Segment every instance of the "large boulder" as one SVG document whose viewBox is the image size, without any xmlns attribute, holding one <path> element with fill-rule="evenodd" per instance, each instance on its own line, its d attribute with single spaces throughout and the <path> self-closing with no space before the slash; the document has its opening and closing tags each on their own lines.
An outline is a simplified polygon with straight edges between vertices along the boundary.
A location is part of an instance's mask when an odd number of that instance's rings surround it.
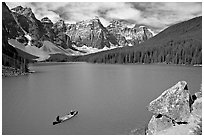
<svg viewBox="0 0 204 137">
<path fill-rule="evenodd" d="M 177 83 L 177 84 L 163 92 L 159 97 L 151 102 L 148 107 L 149 111 L 150 111 L 156 114 L 161 114 L 170 118 L 176 121 L 177 122 L 182 122 L 187 121 L 188 118 L 190 114 L 190 104 L 191 100 L 189 90 L 188 92 L 187 82 L 183 81 L 181 81 Z"/>
<path fill-rule="evenodd" d="M 202 133 L 202 93 L 198 92 L 193 95 L 192 96 L 192 100 L 190 94 L 187 87 L 187 83 L 184 81 L 180 81 L 174 86 L 165 91 L 156 99 L 151 102 L 148 107 L 149 110 L 154 113 L 158 115 L 156 117 L 154 114 L 148 124 L 148 128 L 147 133 L 149 135 L 175 135 L 173 134 L 182 135 L 201 135 Z"/>
</svg>

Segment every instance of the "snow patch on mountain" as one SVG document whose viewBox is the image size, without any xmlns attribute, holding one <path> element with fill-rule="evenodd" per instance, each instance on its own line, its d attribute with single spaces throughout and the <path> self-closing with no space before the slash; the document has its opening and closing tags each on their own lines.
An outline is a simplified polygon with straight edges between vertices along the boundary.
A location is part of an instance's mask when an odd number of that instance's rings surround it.
<svg viewBox="0 0 204 137">
<path fill-rule="evenodd" d="M 126 40 L 132 40 L 132 37 L 130 36 L 125 36 Z"/>
<path fill-rule="evenodd" d="M 153 37 L 154 36 L 157 34 L 155 32 L 148 28 L 147 30 L 152 33 Z"/>
<path fill-rule="evenodd" d="M 35 60 L 39 61 L 42 61 L 47 59 L 51 56 L 49 54 L 41 49 L 40 49 L 37 47 L 29 45 L 25 46 L 25 51 L 31 54 L 39 57 L 39 58 Z"/>
<path fill-rule="evenodd" d="M 31 45 L 31 41 L 32 39 L 30 35 L 26 34 L 24 36 L 26 37 L 28 41 L 28 45 L 32 46 Z"/>
<path fill-rule="evenodd" d="M 139 28 L 143 28 L 147 26 L 141 26 L 143 25 L 139 26 Z"/>
<path fill-rule="evenodd" d="M 14 39 L 10 39 L 9 41 L 8 39 L 8 43 L 12 46 L 21 50 L 29 54 L 39 57 L 40 58 L 36 59 L 37 61 L 41 61 L 49 58 L 50 56 L 49 54 L 38 48 L 34 46 L 29 45 L 25 46 L 21 43 Z"/>
<path fill-rule="evenodd" d="M 128 43 L 128 46 L 134 46 L 130 43 Z"/>
<path fill-rule="evenodd" d="M 72 49 L 66 49 L 66 50 L 61 47 L 60 48 L 54 45 L 52 42 L 48 41 L 43 41 L 43 46 L 39 48 L 31 45 L 30 43 L 25 46 L 21 43 L 19 42 L 15 39 L 11 39 L 7 41 L 9 42 L 8 43 L 12 46 L 21 50 L 32 55 L 39 57 L 39 58 L 35 60 L 40 61 L 42 61 L 48 59 L 50 56 L 50 54 L 56 54 L 58 53 L 68 55 L 80 55 L 80 52 L 71 50 Z M 29 35 L 24 36 L 26 37 L 30 40 L 31 40 L 29 36 Z"/>
<path fill-rule="evenodd" d="M 118 47 L 115 46 L 111 46 L 110 48 L 105 46 L 104 48 L 100 49 L 86 46 L 86 45 L 81 46 L 83 47 L 78 47 L 75 45 L 72 46 L 78 50 L 85 52 L 87 53 L 84 53 L 84 55 L 94 53 L 104 51 L 106 50 L 110 50 Z"/>
</svg>

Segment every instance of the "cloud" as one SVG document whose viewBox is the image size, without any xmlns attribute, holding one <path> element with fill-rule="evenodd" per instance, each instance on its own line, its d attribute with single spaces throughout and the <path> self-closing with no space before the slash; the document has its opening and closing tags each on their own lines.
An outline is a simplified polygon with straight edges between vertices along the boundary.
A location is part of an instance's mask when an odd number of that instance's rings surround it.
<svg viewBox="0 0 204 137">
<path fill-rule="evenodd" d="M 49 6 L 51 9 L 53 4 L 56 6 L 57 5 L 59 7 L 63 5 L 59 5 L 56 3 L 49 3 L 33 2 L 28 3 L 30 2 L 6 2 L 6 3 L 9 7 L 10 9 L 20 5 L 23 7 L 30 7 L 32 10 L 36 18 L 40 20 L 44 17 L 48 17 L 49 18 L 54 22 L 55 22 L 60 19 L 60 16 L 56 13 L 51 10 L 49 10 Z"/>
<path fill-rule="evenodd" d="M 124 4 L 123 6 L 119 7 L 113 9 L 108 11 L 106 16 L 109 18 L 120 19 L 124 19 L 125 21 L 125 19 L 129 20 L 130 19 L 139 18 L 141 15 L 140 11 L 131 7 L 131 6 L 128 5 L 130 4 Z"/>
<path fill-rule="evenodd" d="M 46 16 L 54 22 L 60 19 L 64 19 L 68 23 L 74 23 L 80 21 L 95 18 L 93 17 L 98 16 L 104 26 L 107 26 L 111 20 L 115 19 L 124 20 L 129 26 L 133 26 L 133 24 L 139 24 L 148 26 L 158 31 L 163 29 L 173 24 L 198 16 L 202 15 L 202 2 L 177 2 L 179 3 L 173 2 L 66 2 L 68 3 L 62 2 L 36 2 L 28 3 L 30 2 L 22 3 L 16 3 L 7 2 L 7 5 L 11 8 L 16 7 L 14 6 L 20 5 L 24 7 L 31 7 L 34 13 L 39 20 Z"/>
<path fill-rule="evenodd" d="M 180 3 L 166 2 L 162 3 L 156 2 L 152 3 L 131 3 L 135 8 L 140 9 L 142 14 L 140 18 L 139 17 L 137 22 L 142 24 L 149 25 L 153 27 L 161 28 L 161 29 L 169 26 L 170 25 L 186 20 L 190 19 L 194 17 L 202 15 L 202 3 L 198 3 L 188 2 L 187 3 L 181 2 Z"/>
</svg>

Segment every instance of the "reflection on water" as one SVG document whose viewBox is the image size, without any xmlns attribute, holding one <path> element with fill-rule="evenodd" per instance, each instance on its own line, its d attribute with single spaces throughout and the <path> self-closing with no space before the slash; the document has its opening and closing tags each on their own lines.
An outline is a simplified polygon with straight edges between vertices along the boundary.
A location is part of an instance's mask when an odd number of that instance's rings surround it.
<svg viewBox="0 0 204 137">
<path fill-rule="evenodd" d="M 179 66 L 157 65 L 115 65 L 93 64 L 83 63 L 71 64 L 62 64 L 48 64 L 31 66 L 31 69 L 37 72 L 26 76 L 3 78 L 2 83 L 2 128 L 3 134 L 78 134 L 94 134 L 98 135 L 103 134 L 126 134 L 136 127 L 140 127 L 149 121 L 152 114 L 148 112 L 146 107 L 150 101 L 157 97 L 166 89 L 174 85 L 180 80 L 186 80 L 189 84 L 190 93 L 194 93 L 200 89 L 201 79 L 201 67 L 187 67 Z M 75 109 L 79 111 L 78 115 L 72 119 L 62 124 L 54 126 L 51 124 L 57 115 L 63 115 L 69 112 L 71 109 Z"/>
</svg>

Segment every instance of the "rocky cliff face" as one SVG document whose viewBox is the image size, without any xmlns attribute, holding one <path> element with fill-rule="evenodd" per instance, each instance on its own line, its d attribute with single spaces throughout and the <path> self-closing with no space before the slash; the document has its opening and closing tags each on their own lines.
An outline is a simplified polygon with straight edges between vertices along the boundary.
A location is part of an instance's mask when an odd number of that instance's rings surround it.
<svg viewBox="0 0 204 137">
<path fill-rule="evenodd" d="M 41 22 L 43 26 L 44 32 L 45 32 L 42 38 L 44 40 L 49 40 L 53 42 L 55 37 L 53 27 L 53 22 L 47 17 L 45 17 L 41 19 Z"/>
<path fill-rule="evenodd" d="M 127 42 L 126 38 L 122 35 L 121 36 L 122 32 L 122 31 L 125 27 L 124 23 L 117 20 L 112 20 L 114 21 L 111 21 L 110 25 L 109 25 L 106 27 L 109 32 L 115 36 L 119 45 L 127 46 Z"/>
<path fill-rule="evenodd" d="M 95 18 L 93 19 L 79 22 L 75 24 L 70 24 L 67 26 L 67 30 L 66 33 L 70 38 L 71 41 L 77 46 L 81 47 L 85 45 L 85 46 L 90 47 L 101 49 L 105 47 L 109 47 L 112 45 L 116 45 L 118 44 L 116 38 L 108 32 L 106 28 L 103 26 L 98 18 Z"/>
<path fill-rule="evenodd" d="M 32 8 L 23 8 L 22 6 L 18 6 L 18 7 L 11 9 L 13 15 L 15 20 L 16 20 L 17 24 L 21 27 L 25 34 L 29 34 L 31 36 L 32 40 L 32 44 L 36 46 L 36 47 L 40 47 L 42 46 L 41 42 L 41 38 L 44 34 L 44 31 L 42 23 L 38 20 L 36 18 L 31 9 Z"/>
<path fill-rule="evenodd" d="M 43 41 L 46 40 L 50 41 L 57 45 L 58 46 L 59 46 L 65 49 L 71 48 L 71 43 L 69 38 L 65 33 L 67 29 L 64 21 L 63 20 L 59 20 L 59 21 L 53 24 L 51 20 L 47 17 L 45 17 L 41 19 L 41 23 L 42 23 L 44 31 L 45 32 L 42 38 L 41 38 Z"/>
<path fill-rule="evenodd" d="M 17 23 L 14 18 L 12 13 L 9 9 L 5 3 L 2 3 L 2 25 L 3 33 L 5 32 L 6 35 L 7 33 L 7 37 L 11 38 L 15 38 L 20 36 L 25 34 L 24 33 L 23 31 Z M 5 36 L 4 34 L 3 36 Z"/>
<path fill-rule="evenodd" d="M 131 46 L 136 45 L 143 42 L 152 37 L 153 37 L 153 33 L 147 27 L 143 26 L 139 26 L 135 25 L 133 28 L 129 28 L 126 24 L 121 21 L 117 20 L 113 20 L 110 24 L 110 25 L 107 26 L 107 30 L 117 38 L 119 44 L 122 45 L 127 46 Z"/>
<path fill-rule="evenodd" d="M 149 122 L 148 127 L 147 133 L 148 135 L 163 134 L 173 135 L 174 134 L 202 134 L 202 93 L 198 92 L 191 96 L 187 86 L 187 83 L 185 81 L 181 81 L 176 84 L 176 85 L 169 89 L 165 91 L 156 99 L 151 102 L 148 107 L 149 111 L 153 112 L 154 114 Z"/>
<path fill-rule="evenodd" d="M 33 45 L 40 48 L 41 47 L 43 46 L 43 41 L 47 40 L 52 42 L 58 46 L 62 47 L 65 49 L 66 49 L 70 46 L 67 45 L 67 41 L 68 39 L 66 33 L 65 35 L 66 30 L 66 26 L 63 20 L 60 20 L 54 24 L 53 24 L 51 20 L 47 17 L 42 18 L 40 22 L 35 16 L 31 9 L 32 8 L 24 8 L 21 6 L 19 6 L 10 10 L 13 12 L 11 12 L 15 20 L 20 27 L 24 33 L 24 34 L 28 34 L 31 37 L 32 41 L 32 45 Z M 21 37 L 17 39 L 21 39 L 25 37 L 21 36 Z"/>
<path fill-rule="evenodd" d="M 62 48 L 66 49 L 71 47 L 71 44 L 70 44 L 68 36 L 66 35 L 66 31 L 67 29 L 64 21 L 62 20 L 60 20 L 54 24 L 53 27 L 55 37 L 54 39 L 54 43 L 59 46 L 64 47 Z"/>
<path fill-rule="evenodd" d="M 91 47 L 101 49 L 105 47 L 109 47 L 114 46 L 116 47 L 121 46 L 133 46 L 145 41 L 153 36 L 153 35 L 149 30 L 147 27 L 138 27 L 128 28 L 123 22 L 116 20 L 112 21 L 110 25 L 105 28 L 97 17 L 96 18 L 89 20 L 79 22 L 75 24 L 68 24 L 66 34 L 70 37 L 70 41 L 76 45 L 77 46 L 81 47 L 85 45 L 88 47 Z"/>
<path fill-rule="evenodd" d="M 24 34 L 24 33 L 21 29 L 17 24 L 13 17 L 13 16 L 11 12 L 8 7 L 7 7 L 5 3 L 2 3 L 2 53 L 10 56 L 14 56 L 15 53 L 16 55 L 16 50 L 11 46 L 9 46 L 8 42 L 8 38 L 14 38 L 19 37 L 19 36 Z"/>
</svg>

